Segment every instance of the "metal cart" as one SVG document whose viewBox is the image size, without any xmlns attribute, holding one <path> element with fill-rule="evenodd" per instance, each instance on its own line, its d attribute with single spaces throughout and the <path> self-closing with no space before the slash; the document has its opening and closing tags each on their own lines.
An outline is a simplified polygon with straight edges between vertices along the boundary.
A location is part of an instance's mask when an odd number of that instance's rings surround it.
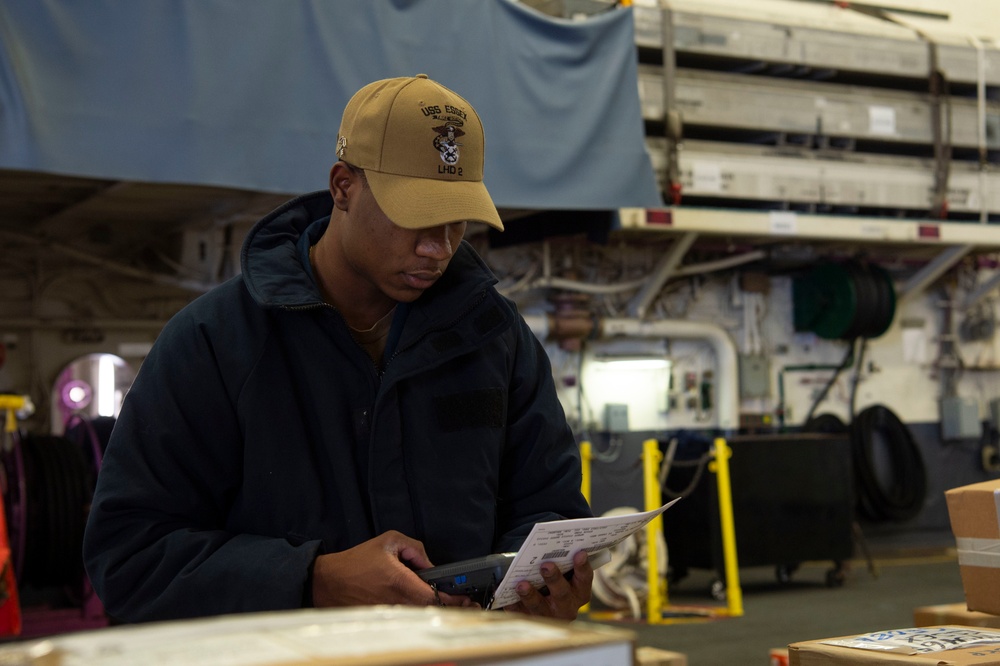
<svg viewBox="0 0 1000 666">
<path fill-rule="evenodd" d="M 787 583 L 802 562 L 831 560 L 834 566 L 826 572 L 825 584 L 838 587 L 844 581 L 844 562 L 853 555 L 854 500 L 850 443 L 847 435 L 804 433 L 792 434 L 737 436 L 727 439 L 733 454 L 729 462 L 739 568 L 773 566 L 778 581 Z M 720 575 L 711 585 L 712 596 L 721 600 L 726 594 L 722 581 L 724 569 L 716 475 L 706 472 L 711 441 L 695 437 L 683 439 L 675 449 L 672 462 L 668 450 L 664 490 L 666 500 L 680 491 L 686 497 L 663 516 L 663 527 L 669 555 L 669 580 L 674 584 L 688 575 L 690 569 L 709 569 Z"/>
</svg>

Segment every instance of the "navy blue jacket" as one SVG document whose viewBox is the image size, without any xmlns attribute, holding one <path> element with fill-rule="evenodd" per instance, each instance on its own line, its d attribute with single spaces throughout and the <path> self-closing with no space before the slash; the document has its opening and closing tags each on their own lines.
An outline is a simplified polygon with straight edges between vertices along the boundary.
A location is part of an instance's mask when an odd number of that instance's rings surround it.
<svg viewBox="0 0 1000 666">
<path fill-rule="evenodd" d="M 423 542 L 433 563 L 440 564 L 489 553 L 516 550 L 534 522 L 591 515 L 581 493 L 578 451 L 555 393 L 548 357 L 512 304 L 494 289 L 495 278 L 471 247 L 463 241 L 442 278 L 394 320 L 393 349 L 381 373 L 353 340 L 341 315 L 323 302 L 307 266 L 307 249 L 328 222 L 332 201 L 325 191 L 297 198 L 265 217 L 250 232 L 242 249 L 242 274 L 192 302 L 165 326 L 127 395 L 104 458 L 85 535 L 84 556 L 88 574 L 109 614 L 126 622 L 301 607 L 312 562 L 318 554 L 341 551 L 393 528 Z"/>
</svg>

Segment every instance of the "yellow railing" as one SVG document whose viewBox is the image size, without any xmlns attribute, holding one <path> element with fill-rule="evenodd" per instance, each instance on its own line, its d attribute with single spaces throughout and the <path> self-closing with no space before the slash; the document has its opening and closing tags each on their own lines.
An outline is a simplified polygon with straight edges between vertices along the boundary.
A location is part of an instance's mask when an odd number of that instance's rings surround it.
<svg viewBox="0 0 1000 666">
<path fill-rule="evenodd" d="M 743 616 L 742 592 L 739 581 L 738 565 L 729 463 L 732 452 L 725 438 L 715 438 L 709 470 L 716 474 L 724 565 L 727 606 L 723 614 L 730 617 Z M 663 528 L 662 515 L 658 515 L 645 527 L 647 554 L 647 623 L 658 624 L 665 622 L 663 610 L 669 610 L 666 577 L 659 571 L 660 549 L 660 538 Z M 650 439 L 643 442 L 642 457 L 644 497 L 645 511 L 655 510 L 663 504 L 662 490 L 659 481 L 659 473 L 663 455 L 659 448 L 659 440 Z M 581 490 L 588 503 L 592 503 L 592 446 L 590 442 L 581 442 L 580 447 L 582 470 Z M 580 610 L 587 613 L 590 604 Z"/>
</svg>

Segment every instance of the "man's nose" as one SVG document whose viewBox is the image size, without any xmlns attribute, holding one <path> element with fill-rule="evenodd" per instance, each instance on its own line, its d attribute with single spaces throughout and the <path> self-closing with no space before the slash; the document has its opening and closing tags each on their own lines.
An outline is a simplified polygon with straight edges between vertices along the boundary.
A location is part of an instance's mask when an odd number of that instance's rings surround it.
<svg viewBox="0 0 1000 666">
<path fill-rule="evenodd" d="M 452 225 L 448 224 L 422 230 L 418 239 L 416 250 L 418 255 L 427 257 L 441 261 L 450 259 L 454 251 L 452 244 L 450 231 Z"/>
</svg>

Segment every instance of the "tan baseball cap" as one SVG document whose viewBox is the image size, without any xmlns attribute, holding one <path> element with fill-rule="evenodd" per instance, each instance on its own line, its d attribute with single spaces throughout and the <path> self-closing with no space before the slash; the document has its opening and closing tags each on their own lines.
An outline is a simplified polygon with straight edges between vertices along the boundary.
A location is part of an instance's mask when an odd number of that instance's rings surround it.
<svg viewBox="0 0 1000 666">
<path fill-rule="evenodd" d="M 384 213 L 397 225 L 405 228 L 420 229 L 461 221 L 479 221 L 503 231 L 503 224 L 483 182 L 484 152 L 484 133 L 478 114 L 464 98 L 423 74 L 412 77 L 389 78 L 368 84 L 354 95 L 345 108 L 338 136 L 337 158 L 365 170 L 371 192 Z"/>
</svg>

